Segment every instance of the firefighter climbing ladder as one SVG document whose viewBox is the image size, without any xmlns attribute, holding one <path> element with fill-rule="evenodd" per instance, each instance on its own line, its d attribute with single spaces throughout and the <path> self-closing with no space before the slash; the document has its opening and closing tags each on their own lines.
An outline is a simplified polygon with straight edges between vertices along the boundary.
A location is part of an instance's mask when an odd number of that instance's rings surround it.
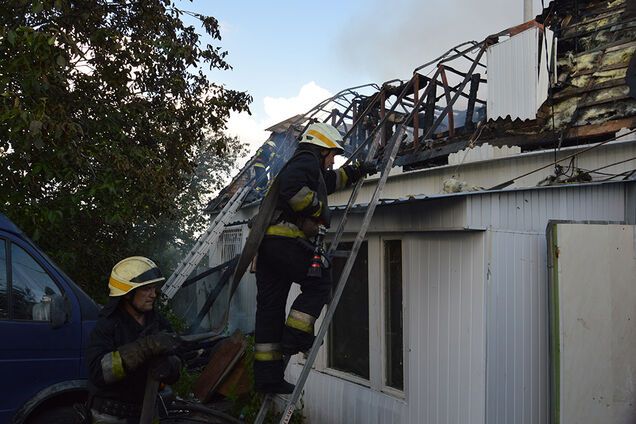
<svg viewBox="0 0 636 424">
<path fill-rule="evenodd" d="M 381 192 L 385 184 L 400 146 L 405 137 L 405 125 L 402 124 L 389 141 L 385 153 L 389 152 L 382 164 L 381 175 L 357 236 L 339 280 L 337 287 L 305 363 L 291 396 L 288 400 L 280 423 L 288 423 L 292 416 L 305 384 L 307 378 L 336 309 L 360 247 L 367 231 Z M 354 188 L 348 202 L 347 207 L 341 220 L 328 253 L 328 257 L 334 252 L 342 235 L 348 214 L 354 203 L 363 182 L 361 178 Z M 370 160 L 374 157 L 376 149 L 382 137 L 382 130 L 386 117 L 375 128 L 371 145 L 367 153 L 366 160 Z M 267 395 L 255 420 L 255 424 L 262 424 L 266 418 L 267 412 L 273 402 L 274 395 Z M 409 90 L 411 82 L 404 87 L 398 99 L 401 100 Z M 396 101 L 394 108 L 400 102 Z"/>
<path fill-rule="evenodd" d="M 287 400 L 281 423 L 288 423 L 291 418 L 301 394 L 309 373 L 318 353 L 320 346 L 335 312 L 350 272 L 371 220 L 374 211 L 379 199 L 379 195 L 386 182 L 389 173 L 400 145 L 404 138 L 405 130 L 403 124 L 393 136 L 388 144 L 390 154 L 384 162 L 381 176 L 364 218 L 361 229 L 357 235 L 353 246 L 341 275 L 337 288 L 330 303 L 324 318 L 297 382 L 291 397 Z M 362 180 L 360 180 L 353 191 L 344 215 L 336 233 L 336 237 L 332 243 L 329 253 L 333 253 L 342 234 L 346 217 L 362 184 Z M 274 399 L 274 395 L 267 395 L 254 422 L 260 424 L 264 421 L 268 410 Z M 377 132 L 366 159 L 372 159 L 377 141 L 381 138 Z"/>
<path fill-rule="evenodd" d="M 290 397 L 286 399 L 285 406 L 280 422 L 282 424 L 289 424 L 305 384 L 332 319 L 362 243 L 365 237 L 375 210 L 379 201 L 379 196 L 385 185 L 397 154 L 403 141 L 407 138 L 406 131 L 406 126 L 418 111 L 419 107 L 432 89 L 433 85 L 429 84 L 420 98 L 406 118 L 402 120 L 398 128 L 389 140 L 385 149 L 381 169 L 380 178 L 368 206 L 360 228 L 341 274 L 335 291 L 301 372 L 298 378 L 293 392 Z M 451 106 L 455 102 L 470 79 L 471 75 L 484 52 L 487 44 L 483 42 L 476 59 L 449 104 L 436 119 L 432 127 L 427 130 L 424 139 L 428 138 L 447 115 Z M 327 255 L 332 256 L 341 238 L 348 215 L 355 201 L 363 181 L 360 179 L 353 190 Z M 384 125 L 389 114 L 387 113 L 374 130 L 375 136 L 367 154 L 367 160 L 373 159 L 378 142 L 383 138 L 379 135 L 384 129 Z M 262 424 L 267 416 L 267 411 L 273 403 L 274 395 L 267 395 L 255 420 L 255 424 Z M 420 75 L 416 74 L 404 87 L 393 106 L 390 112 L 392 112 L 413 86 Z M 433 80 L 442 72 L 442 68 L 438 67 Z"/>
</svg>

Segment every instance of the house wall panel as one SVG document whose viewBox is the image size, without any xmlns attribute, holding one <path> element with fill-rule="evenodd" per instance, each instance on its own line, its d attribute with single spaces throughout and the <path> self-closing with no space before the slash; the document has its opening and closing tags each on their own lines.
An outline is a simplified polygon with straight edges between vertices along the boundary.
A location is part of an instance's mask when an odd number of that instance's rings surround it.
<svg viewBox="0 0 636 424">
<path fill-rule="evenodd" d="M 533 190 L 492 192 L 481 195 L 467 196 L 467 227 L 472 228 L 495 228 L 530 232 L 543 234 L 549 220 L 588 220 L 621 221 L 625 219 L 625 186 L 621 184 L 608 184 L 572 187 L 557 187 L 538 190 Z"/>
<path fill-rule="evenodd" d="M 304 406 L 303 415 L 307 418 L 306 422 L 314 424 L 324 423 L 343 424 L 357 423 L 384 424 L 406 422 L 404 419 L 407 409 L 404 401 L 378 391 L 371 390 L 359 385 L 321 372 L 313 371 L 307 380 L 305 393 L 303 399 Z M 292 365 L 290 369 L 293 381 L 300 373 L 301 369 L 300 365 Z"/>
<path fill-rule="evenodd" d="M 432 200 L 428 202 L 420 202 L 383 205 L 377 208 L 368 229 L 369 234 L 396 232 L 437 231 L 441 229 L 464 229 L 466 224 L 465 200 L 461 198 L 448 198 L 446 199 Z M 345 232 L 358 233 L 366 210 L 356 210 L 348 216 Z M 332 229 L 335 233 L 335 228 L 344 212 L 340 210 L 332 213 Z"/>
<path fill-rule="evenodd" d="M 514 423 L 546 423 L 548 415 L 548 371 L 547 284 L 546 243 L 544 235 L 521 232 L 499 231 L 489 231 L 491 248 L 488 277 L 487 304 L 487 391 L 486 422 L 495 424 Z"/>
<path fill-rule="evenodd" d="M 407 340 L 407 347 L 410 379 L 407 386 L 408 422 L 431 423 L 445 422 L 460 423 L 475 423 L 484 422 L 485 353 L 484 335 L 485 329 L 484 288 L 485 271 L 484 262 L 484 233 L 465 233 L 459 234 L 441 233 L 412 236 L 407 239 L 405 249 L 408 255 L 409 303 L 411 330 Z"/>
</svg>

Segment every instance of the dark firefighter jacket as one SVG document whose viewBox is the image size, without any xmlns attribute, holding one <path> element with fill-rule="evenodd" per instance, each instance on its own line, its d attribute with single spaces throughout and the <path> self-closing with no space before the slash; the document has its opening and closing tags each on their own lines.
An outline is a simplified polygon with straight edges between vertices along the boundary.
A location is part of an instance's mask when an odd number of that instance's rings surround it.
<svg viewBox="0 0 636 424">
<path fill-rule="evenodd" d="M 256 159 L 254 165 L 255 167 L 266 168 L 269 163 L 276 157 L 274 145 L 270 144 L 272 142 L 266 142 L 263 146 L 259 148 L 256 155 Z"/>
<path fill-rule="evenodd" d="M 321 158 L 315 152 L 299 149 L 289 162 L 281 171 L 278 176 L 280 180 L 280 190 L 272 224 L 267 228 L 266 236 L 277 236 L 297 238 L 309 238 L 301 229 L 303 220 L 312 220 L 328 227 L 330 223 L 330 218 L 327 195 L 351 185 L 361 177 L 358 167 L 351 165 L 345 166 L 335 170 L 322 171 Z"/>
<path fill-rule="evenodd" d="M 118 347 L 131 342 L 142 336 L 152 334 L 161 331 L 170 331 L 170 325 L 164 318 L 152 311 L 146 314 L 146 325 L 142 326 L 129 314 L 118 305 L 117 299 L 112 299 L 100 312 L 99 318 L 91 335 L 87 352 L 87 361 L 89 369 L 89 384 L 91 396 L 123 402 L 142 405 L 143 401 L 148 366 L 142 366 L 138 369 L 130 372 L 124 369 L 117 351 Z"/>
</svg>

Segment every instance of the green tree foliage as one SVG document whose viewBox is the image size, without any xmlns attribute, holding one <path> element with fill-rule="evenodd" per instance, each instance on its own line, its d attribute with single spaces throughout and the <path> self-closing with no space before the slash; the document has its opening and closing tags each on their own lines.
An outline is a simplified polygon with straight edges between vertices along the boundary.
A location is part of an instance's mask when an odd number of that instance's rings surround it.
<svg viewBox="0 0 636 424">
<path fill-rule="evenodd" d="M 92 294 L 104 293 L 107 277 L 113 264 L 127 255 L 140 254 L 158 258 L 165 271 L 169 269 L 168 256 L 180 256 L 202 224 L 201 205 L 242 150 L 239 141 L 221 135 L 230 111 L 247 111 L 251 96 L 211 82 L 203 72 L 206 68 L 226 70 L 230 68 L 220 47 L 204 43 L 194 27 L 183 22 L 184 12 L 199 19 L 213 44 L 221 39 L 216 19 L 178 10 L 170 0 L 119 1 L 111 0 L 6 0 L 0 10 L 0 208 L 19 225 L 79 283 Z"/>
</svg>

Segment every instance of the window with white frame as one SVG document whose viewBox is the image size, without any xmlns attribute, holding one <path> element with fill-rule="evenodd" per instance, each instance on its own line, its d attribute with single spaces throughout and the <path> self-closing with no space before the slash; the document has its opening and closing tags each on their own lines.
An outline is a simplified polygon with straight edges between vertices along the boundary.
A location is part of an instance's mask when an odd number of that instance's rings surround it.
<svg viewBox="0 0 636 424">
<path fill-rule="evenodd" d="M 404 390 L 404 322 L 402 241 L 398 239 L 384 239 L 379 236 L 371 236 L 362 245 L 358 254 L 329 330 L 326 360 L 324 364 L 329 370 L 335 370 L 335 375 L 364 384 L 365 380 L 370 387 L 401 397 Z M 334 288 L 346 262 L 346 257 L 335 257 L 333 261 Z M 339 251 L 350 250 L 353 243 L 340 243 Z"/>
</svg>

